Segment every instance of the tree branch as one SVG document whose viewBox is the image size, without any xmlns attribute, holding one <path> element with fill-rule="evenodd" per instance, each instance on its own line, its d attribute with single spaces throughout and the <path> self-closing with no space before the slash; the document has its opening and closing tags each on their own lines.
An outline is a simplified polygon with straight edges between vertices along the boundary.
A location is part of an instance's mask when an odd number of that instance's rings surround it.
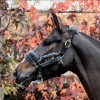
<svg viewBox="0 0 100 100">
<path fill-rule="evenodd" d="M 10 18 L 12 17 L 9 17 L 7 25 L 2 29 L 0 29 L 0 33 L 7 29 L 10 23 Z M 1 24 L 1 23 L 0 22 L 0 24 Z"/>
<path fill-rule="evenodd" d="M 76 10 L 75 11 L 73 10 L 72 12 L 72 10 L 68 11 L 60 11 L 57 13 L 95 13 L 95 11 L 91 11 L 87 10 L 89 11 Z M 48 10 L 38 10 L 39 13 L 44 13 L 48 12 Z M 10 11 L 14 11 L 16 9 L 12 8 L 14 9 L 9 9 Z M 31 10 L 28 10 L 25 12 L 29 12 Z M 96 13 L 100 13 L 100 11 L 99 11 Z"/>
</svg>

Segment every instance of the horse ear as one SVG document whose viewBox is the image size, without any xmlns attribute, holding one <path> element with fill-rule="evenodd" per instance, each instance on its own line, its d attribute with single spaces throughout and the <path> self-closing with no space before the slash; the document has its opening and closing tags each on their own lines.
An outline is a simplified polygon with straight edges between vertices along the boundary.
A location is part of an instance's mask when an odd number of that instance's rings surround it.
<svg viewBox="0 0 100 100">
<path fill-rule="evenodd" d="M 61 20 L 56 16 L 57 15 L 53 12 L 51 12 L 52 16 L 52 18 L 51 18 L 55 27 L 57 27 L 61 32 L 63 27 Z"/>
</svg>

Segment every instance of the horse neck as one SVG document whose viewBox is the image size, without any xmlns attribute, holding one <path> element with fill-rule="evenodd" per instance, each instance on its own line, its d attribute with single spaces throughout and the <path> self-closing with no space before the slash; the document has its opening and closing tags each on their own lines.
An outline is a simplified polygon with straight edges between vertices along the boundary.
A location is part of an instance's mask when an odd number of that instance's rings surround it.
<svg viewBox="0 0 100 100">
<path fill-rule="evenodd" d="M 96 43 L 95 44 L 93 40 L 92 42 L 92 37 L 90 42 L 90 36 L 89 39 L 81 34 L 76 34 L 74 37 L 73 41 L 73 45 L 75 49 L 75 50 L 80 58 L 82 62 L 85 66 L 89 64 L 89 65 L 93 64 L 92 65 L 96 63 L 96 66 L 98 64 L 99 66 L 99 61 L 95 60 L 99 58 L 100 58 L 100 47 L 95 45 Z M 100 45 L 100 42 L 99 43 Z"/>
<path fill-rule="evenodd" d="M 77 66 L 78 72 L 76 73 L 79 77 L 87 93 L 90 98 L 90 100 L 100 100 L 100 95 L 99 97 L 100 89 L 100 78 L 97 76 L 100 76 L 100 69 L 99 71 L 100 64 L 99 60 L 100 56 L 100 50 L 99 46 L 93 45 L 96 43 L 93 43 L 94 41 L 93 42 L 91 38 L 91 41 L 86 37 L 81 34 L 76 34 L 74 37 L 72 43 L 73 41 L 73 46 L 76 52 L 75 60 L 77 61 Z M 96 84 L 98 85 L 95 85 Z"/>
</svg>

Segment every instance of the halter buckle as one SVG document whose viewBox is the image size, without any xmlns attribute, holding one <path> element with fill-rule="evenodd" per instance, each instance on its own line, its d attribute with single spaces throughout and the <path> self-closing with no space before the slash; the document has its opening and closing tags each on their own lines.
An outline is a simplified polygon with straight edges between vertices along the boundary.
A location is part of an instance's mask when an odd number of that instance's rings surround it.
<svg viewBox="0 0 100 100">
<path fill-rule="evenodd" d="M 65 48 L 69 48 L 71 45 L 71 40 L 69 39 L 67 40 L 66 40 L 65 44 Z"/>
<path fill-rule="evenodd" d="M 35 62 L 34 65 L 37 69 L 38 67 L 38 66 Z"/>
<path fill-rule="evenodd" d="M 62 59 L 60 59 L 59 64 L 62 64 L 63 66 L 63 63 Z"/>
</svg>

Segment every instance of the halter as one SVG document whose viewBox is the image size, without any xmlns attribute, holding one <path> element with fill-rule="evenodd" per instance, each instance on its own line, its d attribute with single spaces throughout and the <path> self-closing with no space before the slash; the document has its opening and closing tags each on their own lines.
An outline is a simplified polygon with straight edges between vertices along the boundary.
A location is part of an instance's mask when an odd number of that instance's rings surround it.
<svg viewBox="0 0 100 100">
<path fill-rule="evenodd" d="M 50 53 L 42 56 L 42 57 L 39 58 L 35 52 L 33 51 L 28 51 L 30 52 L 26 55 L 25 56 L 26 60 L 37 68 L 38 72 L 37 79 L 38 83 L 39 83 L 43 82 L 42 73 L 42 68 L 45 67 L 49 66 L 53 64 L 56 64 L 63 65 L 63 63 L 62 59 L 67 49 L 70 48 L 71 44 L 72 44 L 72 40 L 74 36 L 74 34 L 78 33 L 78 30 L 77 29 L 73 27 L 69 27 L 68 31 L 69 35 L 69 37 L 65 42 L 61 51 L 62 52 L 57 53 L 57 52 Z"/>
</svg>

